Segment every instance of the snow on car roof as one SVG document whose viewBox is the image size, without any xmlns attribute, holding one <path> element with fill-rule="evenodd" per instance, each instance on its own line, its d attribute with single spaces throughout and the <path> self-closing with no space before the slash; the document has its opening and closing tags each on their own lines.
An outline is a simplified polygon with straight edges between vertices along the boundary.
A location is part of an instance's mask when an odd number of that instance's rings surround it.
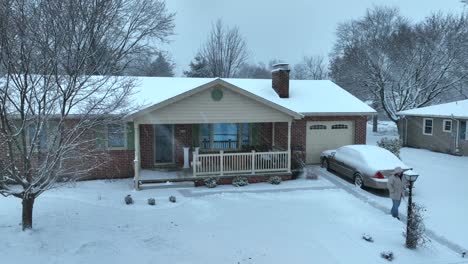
<svg viewBox="0 0 468 264">
<path fill-rule="evenodd" d="M 403 169 L 411 169 L 406 165 L 392 153 L 387 150 L 377 146 L 367 145 L 348 145 L 341 148 L 353 149 L 358 152 L 365 162 L 367 164 L 373 168 L 381 170 L 392 170 L 397 167 L 401 167 Z"/>
<path fill-rule="evenodd" d="M 297 113 L 306 114 L 333 114 L 337 113 L 350 114 L 370 114 L 375 113 L 375 110 L 348 92 L 331 81 L 327 80 L 290 80 L 290 98 L 280 98 L 273 89 L 271 79 L 242 79 L 222 78 L 222 80 L 263 98 Z M 188 91 L 215 80 L 215 78 L 194 78 L 172 77 L 135 77 L 137 82 L 132 99 L 132 101 L 146 107 L 157 104 Z"/>
<path fill-rule="evenodd" d="M 430 106 L 424 107 L 408 110 L 398 112 L 398 115 L 419 116 L 443 117 L 464 118 L 468 118 L 468 98 L 467 100 L 463 100 L 447 103 Z"/>
</svg>

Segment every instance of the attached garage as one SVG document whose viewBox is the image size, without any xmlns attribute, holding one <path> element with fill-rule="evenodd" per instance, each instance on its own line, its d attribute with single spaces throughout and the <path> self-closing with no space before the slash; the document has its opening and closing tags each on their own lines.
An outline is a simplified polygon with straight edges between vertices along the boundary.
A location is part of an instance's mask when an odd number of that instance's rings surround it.
<svg viewBox="0 0 468 264">
<path fill-rule="evenodd" d="M 308 121 L 306 127 L 306 163 L 310 164 L 319 163 L 320 161 L 320 155 L 322 151 L 329 149 L 334 149 L 345 145 L 354 144 L 355 134 L 355 121 Z"/>
</svg>

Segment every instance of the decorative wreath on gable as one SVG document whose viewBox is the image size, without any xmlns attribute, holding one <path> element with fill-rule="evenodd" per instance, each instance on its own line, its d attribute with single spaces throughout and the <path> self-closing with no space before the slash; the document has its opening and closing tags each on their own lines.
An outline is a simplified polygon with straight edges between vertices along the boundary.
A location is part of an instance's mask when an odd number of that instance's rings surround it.
<svg viewBox="0 0 468 264">
<path fill-rule="evenodd" d="M 223 91 L 219 88 L 214 88 L 211 92 L 211 96 L 214 101 L 220 101 L 223 97 Z"/>
</svg>

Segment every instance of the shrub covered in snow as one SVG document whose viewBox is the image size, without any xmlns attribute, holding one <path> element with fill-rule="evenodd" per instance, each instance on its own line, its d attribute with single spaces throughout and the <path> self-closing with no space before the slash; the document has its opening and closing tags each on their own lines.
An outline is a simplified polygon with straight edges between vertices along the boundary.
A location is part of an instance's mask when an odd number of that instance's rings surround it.
<svg viewBox="0 0 468 264">
<path fill-rule="evenodd" d="M 304 172 L 305 164 L 302 158 L 304 155 L 305 154 L 301 151 L 294 151 L 294 152 L 291 158 L 291 165 L 292 179 L 296 179 Z"/>
<path fill-rule="evenodd" d="M 176 203 L 176 197 L 174 196 L 170 196 L 169 199 L 170 202 L 175 203 Z"/>
<path fill-rule="evenodd" d="M 282 178 L 278 176 L 273 176 L 269 178 L 268 182 L 275 185 L 279 185 L 282 181 Z"/>
<path fill-rule="evenodd" d="M 204 181 L 205 186 L 209 188 L 213 188 L 217 187 L 218 178 L 216 177 L 207 177 L 209 178 L 205 178 Z"/>
<path fill-rule="evenodd" d="M 372 236 L 371 236 L 367 234 L 363 234 L 362 236 L 362 240 L 363 239 L 368 242 L 372 243 L 374 242 Z"/>
<path fill-rule="evenodd" d="M 148 204 L 152 206 L 153 206 L 157 203 L 156 202 L 155 198 L 149 198 L 148 200 Z"/>
<path fill-rule="evenodd" d="M 392 261 L 394 258 L 393 252 L 389 251 L 383 251 L 385 252 L 381 252 L 381 257 L 389 261 Z"/>
<path fill-rule="evenodd" d="M 422 246 L 431 240 L 425 235 L 424 214 L 426 210 L 423 206 L 413 203 L 412 202 L 411 211 L 411 216 L 408 220 L 408 224 L 407 233 L 406 231 L 403 233 L 406 238 L 406 246 L 412 250 L 418 246 Z"/>
<path fill-rule="evenodd" d="M 124 200 L 127 205 L 133 204 L 134 202 L 132 197 L 130 196 L 132 195 L 127 195 L 124 199 Z"/>
<path fill-rule="evenodd" d="M 239 177 L 234 177 L 232 181 L 232 185 L 234 185 L 236 187 L 240 187 L 245 186 L 249 184 L 248 179 L 246 177 L 242 177 L 238 176 Z"/>
<path fill-rule="evenodd" d="M 382 148 L 386 149 L 393 153 L 393 154 L 399 158 L 400 158 L 400 150 L 402 146 L 402 144 L 401 140 L 397 138 L 393 139 L 385 137 L 383 138 L 377 142 L 377 145 Z"/>
</svg>

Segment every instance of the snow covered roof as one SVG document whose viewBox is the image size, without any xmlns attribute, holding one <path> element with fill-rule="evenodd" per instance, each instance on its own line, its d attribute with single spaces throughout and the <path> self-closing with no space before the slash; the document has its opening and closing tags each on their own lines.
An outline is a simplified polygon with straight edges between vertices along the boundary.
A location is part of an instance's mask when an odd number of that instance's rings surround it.
<svg viewBox="0 0 468 264">
<path fill-rule="evenodd" d="M 280 98 L 275 91 L 271 88 L 272 83 L 271 79 L 240 79 L 222 78 L 222 80 L 237 87 L 287 109 L 291 111 L 305 115 L 341 115 L 364 114 L 372 114 L 376 111 L 331 81 L 325 80 L 290 80 L 289 98 Z M 160 103 L 216 80 L 218 78 L 194 78 L 172 77 L 138 77 L 132 100 L 133 102 L 146 108 Z"/>
<path fill-rule="evenodd" d="M 449 103 L 442 104 L 424 107 L 409 110 L 398 112 L 398 115 L 417 116 L 443 117 L 454 118 L 468 118 L 468 99 L 466 100 L 462 100 Z"/>
</svg>

